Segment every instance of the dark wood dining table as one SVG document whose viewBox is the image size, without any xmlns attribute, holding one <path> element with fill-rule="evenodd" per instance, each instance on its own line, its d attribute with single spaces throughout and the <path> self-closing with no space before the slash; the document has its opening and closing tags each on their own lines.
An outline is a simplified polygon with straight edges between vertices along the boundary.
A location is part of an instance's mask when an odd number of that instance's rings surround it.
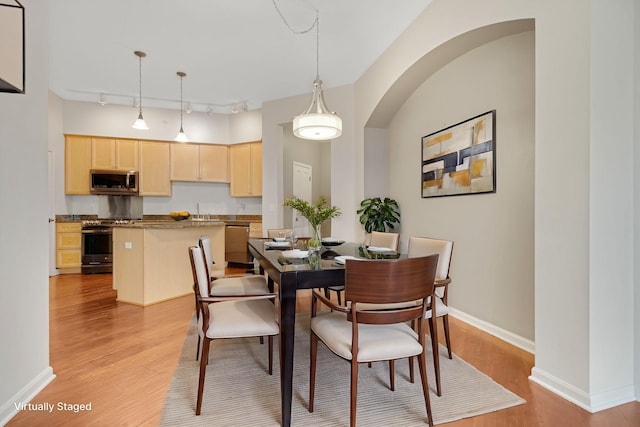
<svg viewBox="0 0 640 427">
<path fill-rule="evenodd" d="M 288 261 L 283 258 L 281 249 L 269 248 L 264 245 L 272 239 L 250 239 L 248 243 L 249 250 L 259 263 L 261 272 L 267 274 L 270 287 L 277 282 L 280 307 L 279 313 L 280 319 L 280 338 L 279 342 L 281 395 L 281 426 L 289 427 L 291 422 L 291 415 L 294 351 L 296 304 L 297 289 L 323 288 L 344 284 L 344 266 L 334 262 L 333 257 L 339 255 L 358 256 L 358 249 L 360 245 L 355 243 L 347 243 L 322 249 L 320 259 L 316 262 L 297 260 Z"/>
</svg>

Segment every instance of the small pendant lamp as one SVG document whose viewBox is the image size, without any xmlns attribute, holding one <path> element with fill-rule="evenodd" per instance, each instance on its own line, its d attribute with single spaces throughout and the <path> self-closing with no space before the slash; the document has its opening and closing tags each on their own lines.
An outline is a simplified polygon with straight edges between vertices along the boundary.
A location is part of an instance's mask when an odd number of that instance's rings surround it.
<svg viewBox="0 0 640 427">
<path fill-rule="evenodd" d="M 134 51 L 134 53 L 139 59 L 139 114 L 137 119 L 132 126 L 133 128 L 143 130 L 148 130 L 149 128 L 144 120 L 142 113 L 142 83 L 141 64 L 142 58 L 146 57 L 146 53 L 141 51 Z"/>
<path fill-rule="evenodd" d="M 188 138 L 184 132 L 183 127 L 183 98 L 182 81 L 186 74 L 186 73 L 179 71 L 176 73 L 180 79 L 180 127 L 179 132 L 174 141 L 181 142 L 189 142 Z"/>
</svg>

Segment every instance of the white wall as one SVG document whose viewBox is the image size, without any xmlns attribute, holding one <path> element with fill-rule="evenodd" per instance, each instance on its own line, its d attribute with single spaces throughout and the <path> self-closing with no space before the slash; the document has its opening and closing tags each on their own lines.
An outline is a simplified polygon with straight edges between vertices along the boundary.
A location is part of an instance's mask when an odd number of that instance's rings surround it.
<svg viewBox="0 0 640 427">
<path fill-rule="evenodd" d="M 479 47 L 449 63 L 432 76 L 415 91 L 398 111 L 388 128 L 389 176 L 389 196 L 397 200 L 402 210 L 402 227 L 401 244 L 404 249 L 410 236 L 423 236 L 454 240 L 454 253 L 450 274 L 454 281 L 450 289 L 450 305 L 457 310 L 515 334 L 525 342 L 529 350 L 533 350 L 534 326 L 534 232 L 533 228 L 534 106 L 534 32 L 527 32 L 503 38 Z M 496 136 L 496 193 L 421 199 L 421 137 L 493 109 L 497 115 Z M 366 183 L 371 175 L 365 175 Z"/>
<path fill-rule="evenodd" d="M 634 364 L 635 380 L 634 379 L 636 400 L 640 401 L 640 356 L 640 313 L 640 73 L 636 72 L 634 82 L 634 134 L 633 138 L 634 142 L 634 223 L 634 297 L 635 304 L 634 329 L 635 332 L 634 343 L 635 366 Z M 640 1 L 636 0 L 634 11 L 634 38 L 635 42 L 634 47 L 634 69 L 640 69 Z"/>
<path fill-rule="evenodd" d="M 150 129 L 146 131 L 133 129 L 131 126 L 137 115 L 135 108 L 125 106 L 71 101 L 61 101 L 63 128 L 62 134 L 54 135 L 55 141 L 53 145 L 56 155 L 56 168 L 61 179 L 56 183 L 56 214 L 98 214 L 98 196 L 64 196 L 64 134 L 72 134 L 106 136 L 172 141 L 177 133 L 180 118 L 179 111 L 150 108 L 144 108 L 144 117 Z M 261 214 L 262 208 L 261 198 L 231 198 L 228 183 L 203 183 L 173 182 L 172 197 L 152 197 L 148 196 L 143 198 L 143 214 L 166 214 L 171 211 L 184 210 L 196 213 L 198 205 L 202 214 Z M 196 112 L 183 115 L 184 130 L 191 142 L 228 144 L 260 140 L 262 136 L 261 131 L 261 111 L 228 115 Z"/>
<path fill-rule="evenodd" d="M 4 425 L 16 412 L 14 402 L 27 402 L 54 378 L 49 360 L 48 222 L 47 193 L 48 188 L 47 155 L 47 90 L 48 83 L 47 2 L 24 0 L 26 27 L 26 73 L 25 94 L 0 93 L 0 201 L 7 216 L 0 223 L 0 234 L 2 241 L 0 248 L 0 341 L 2 345 L 0 360 L 0 423 Z"/>
<path fill-rule="evenodd" d="M 632 228 L 634 219 L 633 182 L 634 175 L 633 102 L 634 64 L 634 12 L 634 0 L 594 0 L 591 6 L 592 23 L 591 28 L 591 83 L 591 111 L 589 156 L 590 168 L 590 228 L 589 285 L 590 379 L 589 385 L 591 406 L 596 410 L 618 403 L 624 396 L 633 397 L 635 393 L 632 373 L 634 369 L 634 349 L 633 234 L 629 232 Z M 615 367 L 607 368 L 611 361 L 611 354 L 615 354 Z"/>
</svg>

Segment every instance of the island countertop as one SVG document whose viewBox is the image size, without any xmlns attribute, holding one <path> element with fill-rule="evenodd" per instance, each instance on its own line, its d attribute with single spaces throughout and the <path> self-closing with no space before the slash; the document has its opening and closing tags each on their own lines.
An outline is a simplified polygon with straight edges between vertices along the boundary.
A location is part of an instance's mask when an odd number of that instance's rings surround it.
<svg viewBox="0 0 640 427">
<path fill-rule="evenodd" d="M 171 229 L 194 228 L 201 227 L 222 226 L 226 225 L 224 221 L 214 219 L 212 220 L 182 220 L 178 221 L 172 220 L 138 220 L 125 224 L 118 224 L 114 225 L 114 228 L 133 228 L 137 229 L 141 228 L 146 229 Z"/>
</svg>

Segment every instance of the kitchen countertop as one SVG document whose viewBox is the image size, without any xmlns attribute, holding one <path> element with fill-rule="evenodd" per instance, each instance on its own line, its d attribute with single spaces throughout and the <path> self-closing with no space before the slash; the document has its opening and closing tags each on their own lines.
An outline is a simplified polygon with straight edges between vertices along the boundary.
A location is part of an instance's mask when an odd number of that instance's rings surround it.
<svg viewBox="0 0 640 427">
<path fill-rule="evenodd" d="M 220 226 L 224 226 L 225 222 L 218 220 L 191 220 L 182 220 L 178 221 L 172 220 L 160 220 L 156 221 L 142 220 L 134 221 L 127 224 L 114 224 L 113 228 L 143 228 L 166 229 L 191 228 L 200 227 Z"/>
<path fill-rule="evenodd" d="M 143 220 L 133 220 L 137 224 L 146 223 L 150 225 L 166 225 L 165 222 L 173 224 L 186 221 L 203 223 L 201 222 L 221 222 L 228 225 L 232 225 L 249 226 L 250 222 L 262 222 L 262 215 L 208 215 L 201 215 L 209 219 L 205 220 L 198 219 L 194 221 L 192 215 L 191 219 L 183 221 L 176 221 L 171 219 L 169 215 L 144 215 Z M 57 222 L 77 222 L 87 220 L 98 220 L 98 215 L 68 215 L 56 215 L 55 220 Z"/>
</svg>

